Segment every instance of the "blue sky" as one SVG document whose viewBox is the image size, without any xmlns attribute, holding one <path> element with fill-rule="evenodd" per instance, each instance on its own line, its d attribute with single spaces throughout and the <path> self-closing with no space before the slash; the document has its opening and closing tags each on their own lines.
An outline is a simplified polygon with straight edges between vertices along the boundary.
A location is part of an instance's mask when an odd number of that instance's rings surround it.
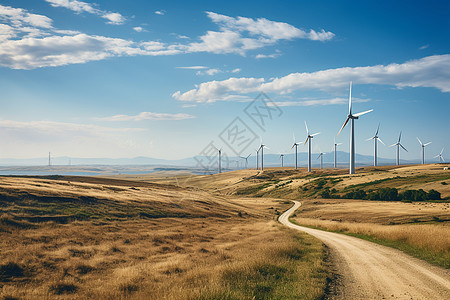
<svg viewBox="0 0 450 300">
<path fill-rule="evenodd" d="M 426 157 L 431 160 L 444 147 L 450 151 L 449 133 L 450 87 L 449 19 L 450 5 L 447 1 L 234 1 L 142 1 L 4 0 L 0 3 L 0 85 L 2 91 L 0 117 L 0 156 L 4 158 L 44 157 L 49 150 L 56 156 L 117 158 L 141 156 L 174 159 L 197 155 L 211 142 L 234 155 L 219 135 L 237 116 L 259 137 L 239 153 L 246 156 L 258 146 L 260 135 L 271 153 L 287 152 L 292 144 L 293 131 L 299 141 L 306 138 L 304 120 L 313 132 L 322 132 L 313 142 L 313 151 L 330 151 L 334 138 L 345 120 L 348 109 L 349 81 L 353 81 L 353 112 L 375 109 L 356 122 L 356 153 L 371 155 L 373 144 L 364 140 L 373 136 L 379 121 L 381 125 L 379 137 L 388 145 L 396 142 L 399 132 L 403 131 L 402 144 L 410 151 L 401 155 L 407 159 L 418 159 L 420 152 L 417 136 L 424 142 L 433 142 L 426 150 Z M 245 109 L 263 91 L 282 110 L 261 128 L 245 113 Z M 349 127 L 337 139 L 341 151 L 348 151 Z M 381 146 L 379 156 L 394 158 L 395 149 Z"/>
</svg>

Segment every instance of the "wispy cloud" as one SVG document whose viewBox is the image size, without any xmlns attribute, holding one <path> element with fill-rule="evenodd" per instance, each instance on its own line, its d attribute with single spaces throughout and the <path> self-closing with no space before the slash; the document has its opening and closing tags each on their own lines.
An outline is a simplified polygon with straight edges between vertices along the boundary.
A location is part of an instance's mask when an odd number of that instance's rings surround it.
<svg viewBox="0 0 450 300">
<path fill-rule="evenodd" d="M 240 68 L 236 68 L 231 71 L 233 73 L 238 73 L 242 70 Z"/>
<path fill-rule="evenodd" d="M 280 56 L 282 54 L 279 52 L 275 52 L 277 53 L 267 54 L 258 54 L 254 57 L 257 59 L 272 58 L 276 58 Z"/>
<path fill-rule="evenodd" d="M 187 66 L 185 67 L 177 67 L 175 68 L 182 69 L 187 69 L 196 70 L 207 69 L 210 67 L 204 66 Z"/>
<path fill-rule="evenodd" d="M 419 50 L 423 50 L 428 48 L 428 47 L 431 45 L 427 44 L 425 45 L 424 45 L 420 47 L 419 46 Z"/>
<path fill-rule="evenodd" d="M 105 121 L 109 121 L 113 122 L 118 121 L 133 121 L 154 120 L 181 120 L 192 119 L 196 117 L 188 114 L 180 113 L 174 114 L 164 113 L 142 112 L 140 113 L 136 115 L 116 115 L 109 117 L 99 118 L 99 120 Z"/>
<path fill-rule="evenodd" d="M 210 76 L 220 73 L 224 72 L 218 69 L 212 68 L 210 69 L 197 71 L 196 74 L 197 75 L 208 75 Z"/>
<path fill-rule="evenodd" d="M 160 15 L 165 15 L 165 10 L 158 10 L 154 12 L 155 14 Z"/>
<path fill-rule="evenodd" d="M 205 102 L 209 103 L 217 101 L 230 101 L 242 97 L 249 93 L 262 91 L 280 94 L 292 93 L 297 90 L 327 90 L 344 87 L 351 81 L 357 84 L 373 84 L 392 85 L 398 88 L 411 87 L 430 87 L 438 89 L 443 92 L 450 92 L 450 55 L 435 55 L 399 64 L 380 65 L 364 67 L 349 67 L 330 69 L 309 73 L 292 73 L 283 77 L 272 79 L 267 81 L 263 78 L 231 78 L 221 81 L 215 81 L 203 82 L 194 89 L 185 92 L 177 91 L 172 96 L 176 99 L 182 101 Z"/>
<path fill-rule="evenodd" d="M 243 55 L 248 51 L 273 44 L 282 39 L 289 40 L 296 38 L 316 39 L 311 36 L 312 30 L 308 33 L 286 23 L 270 21 L 266 19 L 255 19 L 240 17 L 234 18 L 210 12 L 206 15 L 220 27 L 220 31 L 209 31 L 204 35 L 199 37 L 199 41 L 184 43 L 167 43 L 156 41 L 149 41 L 137 42 L 130 40 L 94 35 L 89 35 L 76 31 L 53 28 L 51 19 L 45 16 L 32 14 L 23 9 L 0 5 L 0 19 L 4 21 L 0 26 L 0 66 L 16 69 L 31 69 L 43 67 L 53 67 L 106 59 L 111 57 L 130 56 L 150 56 L 173 55 L 200 52 L 206 52 L 219 54 L 226 53 L 233 53 Z M 65 7 L 79 13 L 85 12 L 99 15 L 113 24 L 122 24 L 125 20 L 120 14 L 107 12 L 99 9 L 88 3 L 74 0 L 45 0 L 53 6 L 58 7 Z M 199 73 L 210 75 L 217 74 L 220 70 L 212 68 L 209 72 Z M 329 33 L 321 41 L 332 38 L 335 34 Z M 135 27 L 134 30 L 141 31 L 141 27 Z"/>
<path fill-rule="evenodd" d="M 348 98 L 341 98 L 337 97 L 339 98 L 323 99 L 299 99 L 295 101 L 276 101 L 267 105 L 271 106 L 285 107 L 300 106 L 316 106 L 335 105 L 348 104 Z M 370 99 L 365 99 L 353 98 L 352 101 L 355 102 L 368 102 L 369 100 Z"/>
<path fill-rule="evenodd" d="M 99 9 L 92 4 L 76 0 L 44 0 L 54 7 L 63 7 L 71 10 L 77 13 L 81 13 L 85 12 L 101 16 L 103 18 L 108 20 L 107 24 L 119 25 L 123 24 L 127 19 L 119 13 L 113 12 L 104 11 Z"/>
</svg>

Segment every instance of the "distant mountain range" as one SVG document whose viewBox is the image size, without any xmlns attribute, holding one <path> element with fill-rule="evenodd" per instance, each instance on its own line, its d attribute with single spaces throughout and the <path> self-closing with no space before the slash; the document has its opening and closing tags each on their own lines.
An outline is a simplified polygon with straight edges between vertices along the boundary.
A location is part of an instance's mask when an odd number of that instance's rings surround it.
<svg viewBox="0 0 450 300">
<path fill-rule="evenodd" d="M 124 158 L 83 158 L 60 156 L 62 157 L 52 157 L 51 162 L 53 166 L 66 166 L 70 165 L 74 166 L 87 165 L 129 165 L 141 165 L 184 167 L 196 168 L 200 169 L 204 167 L 213 169 L 217 167 L 217 157 L 207 157 L 199 156 L 176 160 L 169 160 L 146 157 Z M 0 166 L 48 166 L 48 157 L 40 157 L 42 158 L 20 159 L 10 159 L 0 158 Z M 223 169 L 233 169 L 245 167 L 245 160 L 236 156 L 228 157 L 224 156 L 222 162 Z M 264 165 L 270 167 L 281 166 L 280 154 L 264 154 Z M 357 154 L 355 158 L 357 166 L 364 166 L 371 165 L 373 161 L 373 156 Z M 338 163 L 338 167 L 347 167 L 349 160 L 349 152 L 337 151 Z M 284 154 L 284 166 L 294 166 L 295 162 L 295 154 Z M 334 159 L 333 153 L 327 153 L 323 158 L 324 167 L 332 167 Z M 307 166 L 307 153 L 302 152 L 298 154 L 298 166 Z M 379 165 L 384 165 L 395 164 L 395 159 L 383 158 L 379 157 L 378 160 Z M 248 167 L 253 168 L 256 166 L 256 159 L 254 154 L 248 158 Z M 318 153 L 312 154 L 312 163 L 313 167 L 318 167 L 321 161 L 317 159 Z M 420 163 L 419 159 L 415 160 L 405 160 L 401 159 L 401 164 L 413 164 Z M 429 159 L 428 162 L 437 162 L 439 161 Z"/>
</svg>

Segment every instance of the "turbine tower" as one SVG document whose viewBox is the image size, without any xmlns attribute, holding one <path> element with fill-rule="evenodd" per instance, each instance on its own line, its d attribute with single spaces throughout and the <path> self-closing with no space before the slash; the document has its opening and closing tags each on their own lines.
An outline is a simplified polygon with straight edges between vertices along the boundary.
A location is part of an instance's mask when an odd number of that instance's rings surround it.
<svg viewBox="0 0 450 300">
<path fill-rule="evenodd" d="M 421 146 L 422 162 L 422 164 L 425 164 L 424 159 L 424 148 L 428 145 L 432 143 L 433 142 L 429 142 L 425 144 L 424 145 L 418 137 L 417 138 L 417 139 L 419 142 Z"/>
<path fill-rule="evenodd" d="M 311 172 L 311 141 L 313 137 L 321 133 L 310 134 L 309 132 L 306 121 L 305 120 L 305 125 L 307 133 L 307 139 L 305 140 L 304 145 L 309 141 L 308 159 L 308 172 Z"/>
<path fill-rule="evenodd" d="M 400 132 L 398 142 L 394 144 L 389 146 L 390 147 L 397 146 L 397 150 L 396 154 L 397 152 L 396 161 L 396 165 L 399 165 L 400 164 L 399 153 L 400 152 L 399 149 L 400 147 L 404 149 L 407 153 L 408 152 L 406 148 L 400 143 L 401 139 L 401 136 L 402 132 Z"/>
<path fill-rule="evenodd" d="M 284 154 L 280 154 L 281 162 L 281 167 L 284 167 Z"/>
<path fill-rule="evenodd" d="M 316 158 L 319 159 L 320 157 L 320 167 L 322 170 L 323 166 L 323 155 L 327 153 L 320 152 L 319 156 Z"/>
<path fill-rule="evenodd" d="M 248 158 L 249 158 L 251 154 L 250 154 L 246 157 L 244 157 L 240 156 L 240 158 L 245 160 L 245 166 L 247 170 L 248 167 Z"/>
<path fill-rule="evenodd" d="M 299 168 L 298 167 L 297 161 L 298 159 L 298 147 L 299 143 L 296 142 L 295 135 L 293 134 L 294 141 L 293 145 L 290 150 L 295 147 L 295 169 Z"/>
<path fill-rule="evenodd" d="M 352 82 L 350 82 L 349 103 L 349 112 L 346 120 L 340 130 L 337 136 L 339 136 L 340 132 L 341 132 L 348 122 L 350 120 L 351 120 L 351 124 L 350 145 L 350 162 L 349 173 L 354 175 L 355 171 L 355 152 L 354 131 L 354 120 L 359 118 L 359 117 L 372 111 L 373 111 L 373 109 L 362 112 L 356 114 L 352 114 L 352 103 L 351 94 L 352 86 Z"/>
<path fill-rule="evenodd" d="M 260 149 L 259 148 L 255 150 L 256 152 L 256 168 L 258 171 L 259 167 L 259 151 Z"/>
<path fill-rule="evenodd" d="M 442 154 L 444 150 L 444 149 L 443 147 L 439 155 L 438 155 L 433 158 L 438 158 L 439 156 L 439 163 L 443 163 L 444 162 L 445 164 L 445 161 L 442 155 Z"/>
<path fill-rule="evenodd" d="M 51 154 L 49 151 L 48 158 L 48 165 L 50 168 L 51 164 Z"/>
<path fill-rule="evenodd" d="M 377 141 L 379 141 L 384 145 L 386 145 L 382 141 L 378 136 L 378 135 L 380 124 L 379 124 L 375 134 L 372 138 L 367 139 L 367 141 L 372 140 L 373 138 L 374 142 L 374 166 L 377 166 Z"/>
<path fill-rule="evenodd" d="M 337 168 L 337 146 L 342 145 L 342 143 L 336 143 L 336 139 L 334 139 L 334 145 L 332 151 L 334 148 L 334 168 Z"/>
</svg>

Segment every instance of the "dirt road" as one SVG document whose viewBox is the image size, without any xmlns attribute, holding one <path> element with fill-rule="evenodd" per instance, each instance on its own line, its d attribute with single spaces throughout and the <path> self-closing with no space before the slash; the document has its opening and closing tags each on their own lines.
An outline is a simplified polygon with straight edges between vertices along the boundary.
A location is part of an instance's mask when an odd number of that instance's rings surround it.
<svg viewBox="0 0 450 300">
<path fill-rule="evenodd" d="M 279 222 L 291 228 L 303 231 L 316 237 L 323 241 L 330 249 L 333 267 L 337 273 L 335 287 L 330 298 L 335 299 L 450 299 L 450 272 L 444 269 L 436 267 L 391 248 L 372 243 L 364 240 L 340 234 L 307 228 L 290 223 L 288 218 L 302 203 L 294 201 L 295 205 L 279 217 Z"/>
</svg>

